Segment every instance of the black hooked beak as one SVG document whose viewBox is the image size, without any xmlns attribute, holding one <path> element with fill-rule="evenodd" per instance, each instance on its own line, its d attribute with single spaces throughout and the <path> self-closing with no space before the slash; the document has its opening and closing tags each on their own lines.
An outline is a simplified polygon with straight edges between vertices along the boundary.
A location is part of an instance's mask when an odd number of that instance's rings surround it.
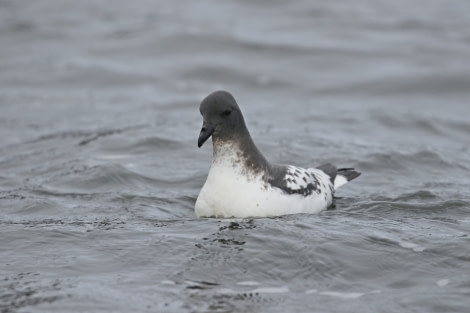
<svg viewBox="0 0 470 313">
<path fill-rule="evenodd" d="M 213 133 L 215 129 L 214 126 L 206 122 L 204 122 L 198 139 L 198 147 L 200 148 L 207 140 Z"/>
</svg>

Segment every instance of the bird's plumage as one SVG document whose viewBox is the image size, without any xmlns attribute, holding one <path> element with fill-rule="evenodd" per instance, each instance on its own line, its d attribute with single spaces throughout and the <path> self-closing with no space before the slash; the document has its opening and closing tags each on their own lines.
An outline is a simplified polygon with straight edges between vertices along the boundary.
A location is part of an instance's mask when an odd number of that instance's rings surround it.
<svg viewBox="0 0 470 313">
<path fill-rule="evenodd" d="M 304 169 L 290 165 L 279 165 L 269 163 L 256 147 L 245 124 L 241 110 L 232 95 L 225 91 L 216 91 L 205 98 L 200 105 L 200 110 L 203 117 L 203 125 L 198 141 L 199 148 L 212 136 L 213 146 L 213 159 L 207 179 L 199 194 L 195 206 L 196 215 L 200 217 L 220 217 L 224 218 L 235 217 L 263 217 L 299 213 L 316 213 L 325 209 L 332 204 L 335 189 L 361 174 L 351 169 L 338 169 L 329 163 L 315 168 Z"/>
</svg>

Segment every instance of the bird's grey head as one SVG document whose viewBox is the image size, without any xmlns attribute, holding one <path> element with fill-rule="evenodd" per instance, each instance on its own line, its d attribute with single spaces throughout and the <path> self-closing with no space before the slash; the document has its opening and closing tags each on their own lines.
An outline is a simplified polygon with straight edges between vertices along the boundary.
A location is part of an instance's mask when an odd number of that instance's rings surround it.
<svg viewBox="0 0 470 313">
<path fill-rule="evenodd" d="M 198 147 L 201 147 L 208 138 L 211 137 L 224 140 L 229 140 L 236 135 L 242 135 L 247 132 L 245 123 L 240 109 L 233 96 L 228 91 L 215 91 L 207 96 L 200 104 L 200 112 L 203 118 L 203 125 L 198 140 Z"/>
</svg>

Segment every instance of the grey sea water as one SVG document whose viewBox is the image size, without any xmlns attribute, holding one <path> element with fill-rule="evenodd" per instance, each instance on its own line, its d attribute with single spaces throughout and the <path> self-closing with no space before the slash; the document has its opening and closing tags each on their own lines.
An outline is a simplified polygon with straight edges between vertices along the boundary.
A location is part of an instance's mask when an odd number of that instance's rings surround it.
<svg viewBox="0 0 470 313">
<path fill-rule="evenodd" d="M 371 1 L 139 1 L 4 0 L 0 2 L 0 312 L 18 312 L 470 312 L 470 25 L 468 1 Z M 197 148 L 197 138 L 202 122 L 197 106 L 204 96 L 217 89 L 227 89 L 237 98 L 255 142 L 270 161 L 309 167 L 327 162 L 360 170 L 363 175 L 338 191 L 335 208 L 316 215 L 298 215 L 248 220 L 196 219 L 192 208 L 210 166 L 212 147 Z"/>
</svg>

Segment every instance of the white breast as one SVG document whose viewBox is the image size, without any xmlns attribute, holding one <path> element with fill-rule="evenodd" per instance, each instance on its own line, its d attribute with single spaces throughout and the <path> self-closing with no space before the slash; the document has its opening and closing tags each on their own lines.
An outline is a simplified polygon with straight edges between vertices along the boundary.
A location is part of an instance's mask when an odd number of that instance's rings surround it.
<svg viewBox="0 0 470 313">
<path fill-rule="evenodd" d="M 248 217 L 264 217 L 275 216 L 298 213 L 316 213 L 325 209 L 331 202 L 331 194 L 326 197 L 322 194 L 319 195 L 315 193 L 307 197 L 297 194 L 287 194 L 280 189 L 272 187 L 262 179 L 262 175 L 251 173 L 244 167 L 243 162 L 236 162 L 233 157 L 220 157 L 213 160 L 206 182 L 201 190 L 195 205 L 195 212 L 198 217 L 218 217 L 222 218 L 237 217 L 243 218 Z"/>
</svg>

